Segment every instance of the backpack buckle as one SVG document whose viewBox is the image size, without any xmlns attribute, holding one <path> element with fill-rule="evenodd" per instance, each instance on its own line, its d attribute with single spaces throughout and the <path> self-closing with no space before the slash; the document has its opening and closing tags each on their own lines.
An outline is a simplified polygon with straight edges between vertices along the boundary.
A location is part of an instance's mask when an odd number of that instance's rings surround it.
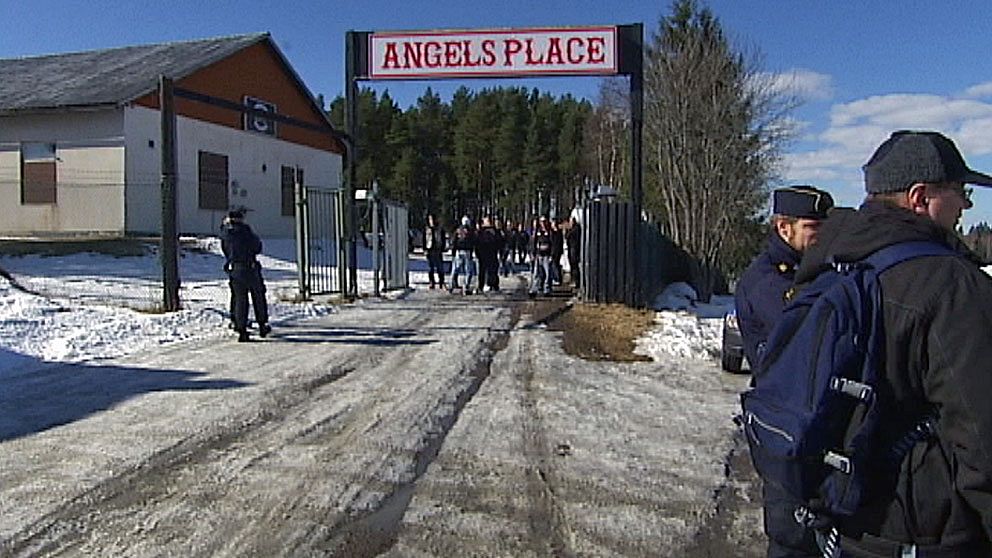
<svg viewBox="0 0 992 558">
<path fill-rule="evenodd" d="M 843 455 L 830 451 L 829 451 L 824 455 L 823 462 L 827 465 L 831 466 L 846 475 L 852 474 L 853 466 L 850 459 Z"/>
<path fill-rule="evenodd" d="M 833 377 L 830 381 L 830 389 L 843 393 L 849 396 L 854 397 L 866 403 L 870 403 L 873 399 L 874 395 L 874 390 L 870 385 L 840 377 Z"/>
<path fill-rule="evenodd" d="M 812 527 L 816 520 L 816 516 L 809 508 L 804 505 L 799 505 L 793 511 L 793 518 L 798 524 L 807 528 Z"/>
</svg>

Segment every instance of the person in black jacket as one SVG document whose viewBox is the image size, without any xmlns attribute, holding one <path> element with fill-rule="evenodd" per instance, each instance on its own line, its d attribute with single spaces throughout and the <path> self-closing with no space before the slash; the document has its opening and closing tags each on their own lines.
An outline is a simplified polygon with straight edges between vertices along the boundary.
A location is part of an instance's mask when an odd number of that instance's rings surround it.
<svg viewBox="0 0 992 558">
<path fill-rule="evenodd" d="M 810 186 L 793 186 L 776 189 L 773 193 L 771 227 L 765 249 L 750 264 L 742 275 L 735 292 L 735 305 L 745 354 L 753 370 L 773 327 L 780 320 L 793 284 L 802 253 L 816 242 L 821 222 L 833 207 L 833 200 L 829 193 Z M 764 483 L 762 489 L 764 530 L 768 538 L 768 558 L 812 557 L 820 554 L 813 531 L 795 521 L 793 512 L 799 504 L 773 483 Z"/>
<path fill-rule="evenodd" d="M 552 265 L 551 261 L 553 249 L 553 240 L 549 221 L 546 217 L 542 216 L 535 226 L 530 245 L 531 261 L 532 272 L 529 293 L 532 297 L 540 293 L 548 296 L 552 291 L 551 277 L 552 271 Z"/>
<path fill-rule="evenodd" d="M 429 288 L 434 290 L 439 282 L 440 289 L 445 289 L 445 278 L 443 253 L 446 247 L 447 241 L 447 234 L 442 225 L 438 223 L 434 215 L 430 214 L 428 217 L 428 223 L 424 237 L 424 246 L 427 256 L 428 268 Z M 435 272 L 437 275 L 437 284 L 435 281 Z"/>
<path fill-rule="evenodd" d="M 579 289 L 581 276 L 580 271 L 581 243 L 582 234 L 580 225 L 575 217 L 572 216 L 565 238 L 570 271 L 570 277 L 572 284 L 575 289 Z"/>
<path fill-rule="evenodd" d="M 550 220 L 549 223 L 552 241 L 551 266 L 550 270 L 553 282 L 559 285 L 563 283 L 563 271 L 561 263 L 561 259 L 564 254 L 564 233 L 556 220 Z"/>
<path fill-rule="evenodd" d="M 495 231 L 499 240 L 498 251 L 498 271 L 500 276 L 505 277 L 509 276 L 511 270 L 510 255 L 510 234 L 513 231 L 508 231 L 504 226 L 504 222 L 499 219 L 494 219 L 494 225 Z M 505 224 L 509 227 L 509 222 Z"/>
<path fill-rule="evenodd" d="M 886 246 L 906 241 L 930 241 L 952 248 L 958 255 L 917 258 L 894 266 L 880 276 L 884 335 L 880 380 L 874 404 L 881 406 L 879 431 L 898 439 L 932 411 L 938 414 L 936 432 L 915 443 L 896 467 L 873 470 L 876 480 L 861 509 L 838 526 L 843 556 L 933 556 L 966 557 L 992 556 L 992 405 L 987 401 L 992 393 L 992 331 L 992 279 L 979 267 L 980 262 L 954 232 L 963 211 L 972 207 L 966 183 L 992 187 L 992 176 L 971 170 L 950 138 L 936 132 L 899 131 L 883 142 L 863 167 L 867 197 L 860 209 L 834 212 L 821 226 L 818 243 L 805 253 L 795 279 L 800 287 L 816 278 L 833 261 L 854 261 Z"/>
<path fill-rule="evenodd" d="M 479 262 L 478 293 L 482 293 L 485 286 L 489 286 L 490 291 L 499 291 L 499 283 L 498 255 L 502 243 L 500 236 L 494 227 L 489 217 L 484 217 L 476 238 L 475 252 Z"/>
<path fill-rule="evenodd" d="M 771 226 L 765 248 L 748 266 L 738 282 L 735 294 L 735 306 L 746 358 L 753 368 L 759 363 L 759 355 L 773 328 L 780 319 L 795 278 L 796 271 L 804 251 L 816 242 L 820 224 L 833 207 L 833 200 L 829 193 L 810 186 L 781 187 L 773 192 Z"/>
<path fill-rule="evenodd" d="M 449 285 L 449 293 L 459 289 L 458 279 L 460 274 L 465 274 L 464 284 L 461 288 L 462 294 L 471 294 L 472 281 L 475 274 L 475 265 L 473 255 L 476 244 L 476 234 L 469 217 L 463 215 L 460 226 L 453 232 L 452 247 L 453 255 Z"/>
<path fill-rule="evenodd" d="M 529 252 L 530 244 L 530 236 L 527 231 L 523 222 L 518 224 L 515 235 L 515 243 L 514 248 L 516 255 L 515 261 L 517 265 L 523 265 Z"/>
<path fill-rule="evenodd" d="M 250 294 L 260 336 L 264 338 L 272 331 L 268 323 L 268 311 L 265 296 L 266 290 L 257 258 L 262 249 L 262 243 L 260 239 L 244 221 L 244 210 L 234 210 L 229 213 L 221 233 L 221 244 L 225 259 L 224 269 L 228 274 L 232 298 L 233 314 L 232 318 L 239 342 L 249 341 L 248 326 L 248 298 Z"/>
</svg>

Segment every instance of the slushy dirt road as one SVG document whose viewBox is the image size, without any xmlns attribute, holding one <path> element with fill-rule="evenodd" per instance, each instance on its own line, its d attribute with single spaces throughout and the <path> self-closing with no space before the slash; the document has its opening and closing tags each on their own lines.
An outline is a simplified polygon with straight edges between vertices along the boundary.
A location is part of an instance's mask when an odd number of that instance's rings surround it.
<svg viewBox="0 0 992 558">
<path fill-rule="evenodd" d="M 128 358 L 84 365 L 60 365 L 3 379 L 0 408 L 0 556 L 696 556 L 760 556 L 760 522 L 753 481 L 731 418 L 744 378 L 721 375 L 715 363 L 588 362 L 564 354 L 560 334 L 545 326 L 568 309 L 566 298 L 532 302 L 517 293 L 466 297 L 419 291 L 395 301 L 365 301 L 318 319 L 281 325 L 267 341 L 239 345 L 230 338 L 174 345 Z"/>
</svg>

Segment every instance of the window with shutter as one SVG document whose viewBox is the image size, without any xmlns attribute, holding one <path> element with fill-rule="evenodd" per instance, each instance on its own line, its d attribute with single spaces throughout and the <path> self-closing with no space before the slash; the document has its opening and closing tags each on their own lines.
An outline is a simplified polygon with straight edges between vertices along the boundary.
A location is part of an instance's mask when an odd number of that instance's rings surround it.
<svg viewBox="0 0 992 558">
<path fill-rule="evenodd" d="M 294 188 L 295 180 L 295 168 L 288 166 L 281 166 L 281 216 L 295 216 L 295 210 L 294 205 L 295 203 L 295 192 Z"/>
<path fill-rule="evenodd" d="M 229 209 L 228 186 L 228 156 L 203 151 L 198 152 L 198 174 L 199 182 L 198 197 L 200 209 L 225 211 Z"/>
<path fill-rule="evenodd" d="M 21 148 L 21 204 L 55 204 L 57 179 L 56 164 L 56 147 L 54 143 L 22 143 Z"/>
</svg>

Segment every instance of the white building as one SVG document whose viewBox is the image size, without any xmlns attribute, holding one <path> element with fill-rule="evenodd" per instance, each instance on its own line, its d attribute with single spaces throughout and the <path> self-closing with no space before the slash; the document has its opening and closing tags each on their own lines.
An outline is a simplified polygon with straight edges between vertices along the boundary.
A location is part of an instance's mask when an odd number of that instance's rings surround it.
<svg viewBox="0 0 992 558">
<path fill-rule="evenodd" d="M 131 235 L 156 234 L 161 230 L 161 141 L 158 85 L 161 74 L 173 79 L 177 88 L 241 106 L 247 105 L 288 117 L 290 123 L 256 117 L 218 105 L 176 97 L 178 221 L 180 234 L 215 234 L 228 209 L 245 207 L 252 227 L 264 237 L 291 237 L 294 233 L 294 184 L 298 178 L 304 186 L 337 189 L 341 187 L 344 146 L 320 107 L 267 33 L 77 53 L 0 60 L 0 236 L 88 234 Z"/>
</svg>

